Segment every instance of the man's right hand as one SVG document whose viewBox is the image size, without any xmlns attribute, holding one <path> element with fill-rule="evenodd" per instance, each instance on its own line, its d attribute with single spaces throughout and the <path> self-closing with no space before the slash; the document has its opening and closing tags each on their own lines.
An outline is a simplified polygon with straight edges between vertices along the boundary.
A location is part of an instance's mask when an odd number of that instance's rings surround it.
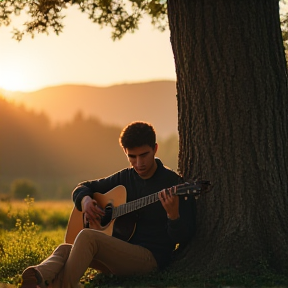
<svg viewBox="0 0 288 288">
<path fill-rule="evenodd" d="M 89 227 L 94 229 L 101 230 L 101 226 L 100 221 L 101 221 L 101 217 L 105 215 L 104 211 L 98 206 L 97 205 L 97 201 L 93 199 L 89 196 L 84 196 L 81 202 L 82 210 L 82 211 L 84 214 L 84 223 L 90 222 L 89 223 Z"/>
</svg>

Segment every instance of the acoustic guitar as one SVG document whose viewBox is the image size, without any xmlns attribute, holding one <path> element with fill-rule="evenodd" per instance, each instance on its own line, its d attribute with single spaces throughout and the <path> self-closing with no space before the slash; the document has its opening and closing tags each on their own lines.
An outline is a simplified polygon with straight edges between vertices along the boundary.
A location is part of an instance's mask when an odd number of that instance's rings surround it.
<svg viewBox="0 0 288 288">
<path fill-rule="evenodd" d="M 101 228 L 96 229 L 108 235 L 116 237 L 120 239 L 128 241 L 132 236 L 136 227 L 136 219 L 130 216 L 137 215 L 131 213 L 150 204 L 154 203 L 159 200 L 158 196 L 160 191 L 144 197 L 126 203 L 126 190 L 124 186 L 120 185 L 104 194 L 97 192 L 93 193 L 93 198 L 97 201 L 97 205 L 104 210 L 105 214 L 101 219 Z M 70 215 L 65 237 L 65 242 L 68 243 L 73 244 L 75 239 L 78 234 L 85 227 L 83 213 L 74 207 Z M 202 180 L 191 183 L 186 182 L 186 183 L 175 186 L 174 187 L 172 194 L 182 196 L 192 195 L 196 198 L 200 196 L 201 192 L 206 191 L 211 182 Z M 170 193 L 168 189 L 164 189 L 166 193 Z M 129 213 L 129 217 L 123 217 L 128 215 Z"/>
</svg>

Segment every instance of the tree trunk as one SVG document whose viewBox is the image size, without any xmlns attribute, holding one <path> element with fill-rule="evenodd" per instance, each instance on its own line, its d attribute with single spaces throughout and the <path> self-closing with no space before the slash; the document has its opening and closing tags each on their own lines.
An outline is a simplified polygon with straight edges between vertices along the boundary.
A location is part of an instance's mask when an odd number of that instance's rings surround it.
<svg viewBox="0 0 288 288">
<path fill-rule="evenodd" d="M 232 1 L 216 0 L 169 0 L 168 5 L 168 15 L 177 76 L 177 85 L 179 144 L 179 170 L 186 180 L 195 177 L 210 180 L 213 186 L 212 191 L 200 197 L 197 203 L 197 217 L 198 229 L 186 256 L 190 269 L 196 270 L 215 271 L 229 267 L 241 271 L 253 270 L 258 265 L 272 268 L 279 273 L 288 273 L 288 202 L 287 169 L 288 165 L 287 112 L 288 107 L 286 66 L 279 17 L 279 3 L 275 0 L 258 1 L 254 0 Z"/>
</svg>

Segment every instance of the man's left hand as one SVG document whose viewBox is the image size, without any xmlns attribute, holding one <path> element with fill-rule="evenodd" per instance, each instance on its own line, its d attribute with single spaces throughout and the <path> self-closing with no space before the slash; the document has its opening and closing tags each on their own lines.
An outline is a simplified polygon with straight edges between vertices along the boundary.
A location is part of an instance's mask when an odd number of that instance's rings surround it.
<svg viewBox="0 0 288 288">
<path fill-rule="evenodd" d="M 167 189 L 163 189 L 163 190 L 159 192 L 158 196 L 160 201 L 161 202 L 163 207 L 166 211 L 167 213 L 167 217 L 171 220 L 175 220 L 179 218 L 180 217 L 179 212 L 179 196 L 173 194 L 175 187 L 172 187 L 168 189 L 168 191 L 169 192 L 164 191 L 167 190 Z"/>
</svg>

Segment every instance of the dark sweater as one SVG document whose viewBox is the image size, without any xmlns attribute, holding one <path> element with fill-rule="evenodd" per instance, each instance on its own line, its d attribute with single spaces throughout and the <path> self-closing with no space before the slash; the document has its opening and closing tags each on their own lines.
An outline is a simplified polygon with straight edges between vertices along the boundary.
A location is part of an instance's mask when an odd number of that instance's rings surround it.
<svg viewBox="0 0 288 288">
<path fill-rule="evenodd" d="M 150 250 L 154 256 L 160 269 L 168 264 L 176 244 L 185 245 L 190 239 L 195 229 L 195 224 L 194 197 L 190 197 L 180 197 L 179 206 L 180 218 L 176 220 L 171 220 L 167 219 L 167 214 L 160 201 L 154 203 L 137 210 L 137 222 L 135 231 L 132 237 L 129 241 L 130 243 L 142 246 Z M 124 169 L 106 178 L 95 180 L 82 182 L 73 190 L 73 200 L 78 210 L 81 211 L 81 201 L 85 195 L 92 197 L 94 192 L 105 193 L 117 186 L 122 185 L 126 188 L 127 194 L 127 202 L 158 192 L 165 188 L 169 188 L 182 182 L 181 177 L 171 170 L 163 166 L 162 162 L 156 158 L 157 164 L 157 169 L 151 178 L 147 179 L 142 179 L 133 168 Z"/>
</svg>

